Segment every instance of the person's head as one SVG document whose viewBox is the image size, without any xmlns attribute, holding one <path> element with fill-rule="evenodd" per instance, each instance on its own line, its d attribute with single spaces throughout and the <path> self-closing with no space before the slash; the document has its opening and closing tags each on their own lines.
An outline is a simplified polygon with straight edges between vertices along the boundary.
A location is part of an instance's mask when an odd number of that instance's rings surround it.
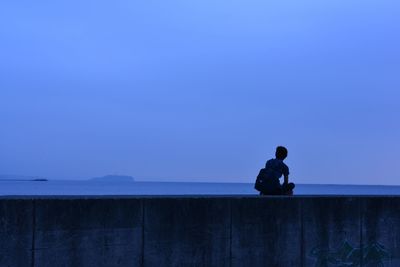
<svg viewBox="0 0 400 267">
<path fill-rule="evenodd" d="M 287 156 L 288 155 L 288 151 L 285 147 L 281 146 L 279 146 L 276 148 L 276 152 L 275 155 L 277 159 L 284 160 Z"/>
</svg>

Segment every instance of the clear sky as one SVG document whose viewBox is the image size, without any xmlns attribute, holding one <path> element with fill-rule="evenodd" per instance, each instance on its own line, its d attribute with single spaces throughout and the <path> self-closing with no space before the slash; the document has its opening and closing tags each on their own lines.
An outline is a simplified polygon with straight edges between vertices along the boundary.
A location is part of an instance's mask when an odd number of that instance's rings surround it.
<svg viewBox="0 0 400 267">
<path fill-rule="evenodd" d="M 293 181 L 299 183 L 400 184 L 400 2 L 396 0 L 244 0 L 210 0 L 88 1 L 84 0 L 38 1 L 5 0 L 0 2 L 0 174 L 36 175 L 57 179 L 81 179 L 110 174 L 127 174 L 142 180 L 172 180 L 234 182 L 253 182 L 258 171 L 273 154 L 277 145 L 286 145 L 289 150 L 288 163 Z"/>
</svg>

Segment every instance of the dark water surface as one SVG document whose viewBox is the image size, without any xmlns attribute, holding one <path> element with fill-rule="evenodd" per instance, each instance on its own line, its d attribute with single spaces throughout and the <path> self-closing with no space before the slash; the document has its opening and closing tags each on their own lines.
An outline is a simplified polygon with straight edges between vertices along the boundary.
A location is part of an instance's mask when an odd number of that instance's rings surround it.
<svg viewBox="0 0 400 267">
<path fill-rule="evenodd" d="M 48 181 L 44 182 L 36 181 L 0 181 L 0 195 L 98 195 L 256 195 L 257 193 L 253 188 L 253 184 L 245 183 L 219 183 L 175 182 L 109 182 L 87 181 Z M 321 185 L 301 184 L 296 186 L 295 195 L 400 195 L 400 186 L 340 185 Z"/>
</svg>

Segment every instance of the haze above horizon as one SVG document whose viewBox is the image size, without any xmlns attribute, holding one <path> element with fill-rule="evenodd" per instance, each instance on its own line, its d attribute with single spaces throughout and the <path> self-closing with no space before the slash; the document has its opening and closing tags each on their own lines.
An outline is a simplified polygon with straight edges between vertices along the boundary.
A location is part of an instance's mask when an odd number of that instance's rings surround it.
<svg viewBox="0 0 400 267">
<path fill-rule="evenodd" d="M 274 154 L 276 145 L 285 145 L 289 150 L 290 179 L 299 184 L 373 184 L 400 185 L 400 125 L 398 121 L 400 113 L 400 2 L 392 0 L 372 1 L 351 0 L 325 1 L 308 0 L 190 1 L 86 1 L 28 1 L 17 0 L 0 2 L 0 174 L 13 174 L 61 179 L 81 179 L 112 174 L 130 175 L 144 180 L 175 179 L 182 181 L 253 182 L 259 170 Z"/>
</svg>

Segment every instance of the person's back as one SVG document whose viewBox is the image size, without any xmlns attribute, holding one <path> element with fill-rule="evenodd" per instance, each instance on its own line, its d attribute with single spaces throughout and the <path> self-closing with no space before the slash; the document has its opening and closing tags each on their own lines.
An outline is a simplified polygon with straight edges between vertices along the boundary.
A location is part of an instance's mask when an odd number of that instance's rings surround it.
<svg viewBox="0 0 400 267">
<path fill-rule="evenodd" d="M 281 146 L 278 146 L 275 154 L 276 158 L 268 160 L 266 164 L 264 169 L 261 170 L 258 178 L 256 183 L 260 181 L 263 183 L 261 187 L 257 188 L 262 195 L 281 195 L 292 194 L 292 191 L 295 186 L 293 183 L 289 183 L 288 179 L 289 175 L 289 169 L 287 165 L 283 161 L 287 156 L 288 152 L 286 148 Z M 281 186 L 279 179 L 284 175 L 284 182 Z"/>
</svg>

